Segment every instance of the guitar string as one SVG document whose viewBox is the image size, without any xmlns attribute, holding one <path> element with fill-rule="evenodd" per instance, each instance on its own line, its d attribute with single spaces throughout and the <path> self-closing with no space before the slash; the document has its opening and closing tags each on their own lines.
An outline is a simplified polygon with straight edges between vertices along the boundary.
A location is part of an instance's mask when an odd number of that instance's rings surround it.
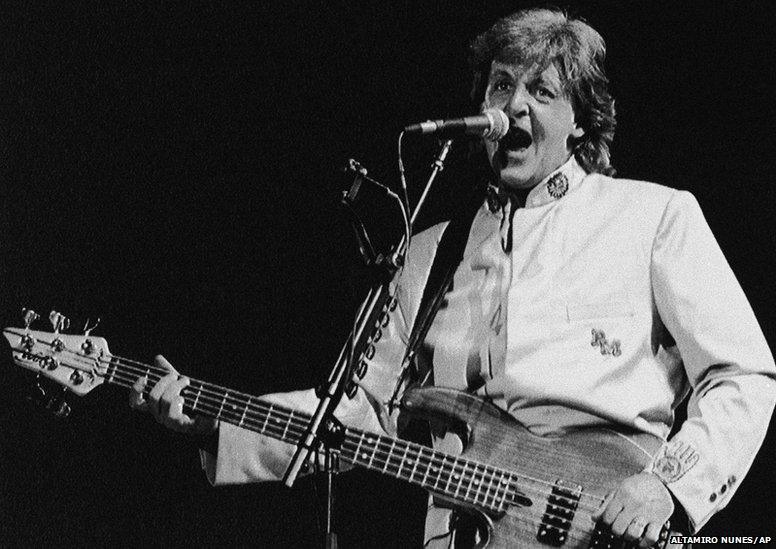
<svg viewBox="0 0 776 549">
<path fill-rule="evenodd" d="M 489 480 L 488 485 L 485 489 L 486 493 L 483 499 L 483 505 L 487 502 L 494 478 L 497 474 L 501 474 L 503 480 L 504 475 L 508 476 L 510 480 L 514 477 L 520 478 L 520 475 L 511 471 L 504 471 L 485 464 L 479 464 L 475 462 L 470 462 L 464 459 L 465 463 L 460 467 L 461 471 L 465 476 L 468 472 L 466 466 L 474 464 L 474 478 L 482 477 L 482 484 Z M 435 462 L 441 463 L 444 469 L 446 456 L 444 454 L 436 455 L 434 451 L 424 446 L 418 446 L 422 450 L 418 453 L 421 463 L 427 459 L 422 452 L 427 451 L 432 454 L 430 459 L 425 468 L 430 469 L 436 466 Z M 129 360 L 124 362 L 137 364 L 146 377 L 151 372 L 158 372 L 158 375 L 165 375 L 169 372 L 165 369 Z M 216 393 L 220 398 L 221 404 L 216 406 L 219 411 L 213 415 L 223 415 L 223 410 L 226 406 L 226 402 L 230 396 L 228 393 L 222 396 Z M 195 380 L 191 383 L 199 383 L 200 387 L 197 392 L 197 398 L 204 398 L 208 395 L 202 395 L 202 389 L 205 389 L 205 393 L 211 392 L 206 386 L 207 384 Z M 379 448 L 375 448 L 375 456 L 379 461 L 384 462 L 387 467 L 392 459 L 389 453 L 386 457 L 377 455 Z M 548 497 L 549 494 L 538 489 L 530 489 L 527 485 L 521 488 L 525 492 L 537 493 L 543 497 Z M 505 495 L 498 492 L 510 488 L 509 485 L 505 488 L 496 487 L 496 493 L 490 498 L 494 501 L 499 498 L 505 499 Z M 457 474 L 458 458 L 450 456 L 446 457 L 454 462 L 453 474 Z M 78 354 L 76 356 L 86 359 L 87 364 L 96 359 L 86 357 L 82 355 Z M 114 357 L 119 360 L 113 360 L 116 366 L 121 365 L 122 358 L 118 357 Z M 478 504 L 479 492 L 475 492 L 475 503 Z M 482 465 L 483 471 L 481 472 L 477 470 L 477 465 Z M 244 423 L 245 417 L 243 416 L 239 420 Z M 440 479 L 437 479 L 434 488 L 438 485 Z M 384 440 L 380 439 L 380 444 L 385 444 Z M 537 482 L 549 485 L 542 480 Z M 106 359 L 100 359 L 101 362 L 106 363 Z M 249 395 L 244 395 L 249 397 L 249 400 L 253 398 Z M 445 484 L 449 486 L 450 480 Z M 521 487 L 517 484 L 518 491 Z M 240 392 L 234 391 L 235 395 Z M 230 407 L 235 405 L 229 403 Z M 134 370 L 139 369 L 135 366 Z M 136 370 L 134 373 L 139 374 Z M 236 424 L 240 424 L 237 420 Z M 479 486 L 476 490 L 480 490 Z M 129 383 L 130 387 L 133 384 Z M 126 369 L 131 367 L 127 366 Z M 299 419 L 305 419 L 300 417 Z"/>
<path fill-rule="evenodd" d="M 454 473 L 461 473 L 468 474 L 467 467 L 475 469 L 475 476 L 480 477 L 484 477 L 485 482 L 498 475 L 507 476 L 511 478 L 516 477 L 520 478 L 521 474 L 496 468 L 486 464 L 482 464 L 454 456 L 450 456 L 437 453 L 436 455 L 432 454 L 429 462 L 429 466 L 444 465 L 444 460 L 457 461 L 466 461 L 462 464 L 457 464 L 454 468 Z M 231 393 L 225 397 L 219 394 L 216 395 L 218 401 L 213 404 L 213 409 L 220 410 L 222 401 L 224 410 L 228 410 L 235 406 L 235 402 L 242 405 L 236 397 L 236 395 Z M 385 455 L 388 455 L 389 461 L 394 461 L 399 458 L 391 458 L 389 454 L 383 448 L 377 447 L 375 457 L 383 464 L 386 460 Z M 205 400 L 212 391 L 196 389 L 200 399 Z M 391 443 L 382 438 L 379 445 L 383 447 Z M 251 398 L 255 401 L 255 405 L 260 407 L 264 404 L 254 397 Z M 421 445 L 417 446 L 424 451 L 432 452 L 433 450 Z M 301 413 L 295 413 L 300 421 L 306 419 Z M 551 495 L 543 491 L 538 493 L 544 497 Z M 188 389 L 195 391 L 194 385 L 190 385 L 184 391 Z M 426 456 L 420 454 L 421 460 L 427 460 Z M 307 423 L 303 423 L 299 426 L 302 428 L 306 427 Z M 540 480 L 538 482 L 551 486 L 550 484 Z M 403 449 L 401 441 L 399 450 Z M 528 487 L 523 487 L 524 492 Z M 375 432 L 373 436 L 379 436 Z M 520 484 L 516 485 L 520 490 Z M 533 488 L 532 492 L 538 491 Z M 601 499 L 596 501 L 600 504 Z M 480 467 L 484 471 L 479 471 Z"/>
<path fill-rule="evenodd" d="M 477 462 L 461 463 L 459 458 L 444 455 L 442 459 L 432 455 L 429 461 L 422 452 L 434 452 L 430 448 L 417 444 L 415 452 L 422 467 L 434 475 L 420 484 L 467 502 L 498 510 L 504 506 L 510 491 L 515 490 L 530 494 L 534 494 L 546 499 L 550 494 L 540 488 L 522 486 L 512 481 L 515 473 L 510 471 L 489 471 L 483 466 L 481 471 Z M 383 464 L 382 470 L 411 482 L 417 482 L 414 474 L 402 477 L 400 470 L 404 469 L 408 471 L 411 465 L 400 462 L 398 456 L 382 451 L 376 446 L 372 458 L 377 461 L 369 468 L 380 470 Z M 206 402 L 204 398 L 198 407 L 221 417 L 229 416 L 235 425 L 266 423 L 261 425 L 260 432 L 265 432 L 276 426 L 261 419 L 256 420 L 247 413 L 241 415 L 226 408 L 222 411 L 220 404 L 214 403 L 205 407 Z M 458 495 L 459 490 L 449 488 L 451 481 L 441 477 L 440 473 L 450 469 L 444 461 L 447 459 L 454 462 L 453 474 L 461 474 L 465 481 L 472 477 L 479 480 L 473 490 L 470 486 L 461 498 Z M 289 418 L 289 426 L 282 430 L 278 425 L 275 434 L 296 435 L 300 438 L 308 425 L 300 420 L 305 419 L 297 413 L 297 417 Z M 493 487 L 494 472 L 510 479 L 507 484 L 502 484 L 497 481 Z M 400 438 L 394 442 L 400 451 L 409 447 Z M 364 460 L 359 460 L 354 450 L 351 461 L 357 465 L 365 465 Z M 348 444 L 356 446 L 354 439 L 346 439 L 342 450 L 349 451 Z M 123 378 L 125 386 L 132 386 L 133 378 Z M 361 437 L 375 438 L 379 435 L 362 432 Z M 475 464 L 473 475 L 467 469 L 467 465 Z M 444 488 L 439 488 L 440 481 Z M 385 444 L 384 440 L 379 444 Z"/>
<path fill-rule="evenodd" d="M 160 376 L 169 374 L 169 371 L 163 368 L 142 363 L 119 357 L 114 357 L 113 364 L 120 367 L 122 362 L 128 363 L 123 365 L 125 369 L 133 370 L 133 373 L 139 377 L 147 377 L 151 371 Z M 224 411 L 220 408 L 226 407 L 226 403 L 230 398 L 241 404 L 236 397 L 241 396 L 247 397 L 251 400 L 255 400 L 260 403 L 257 397 L 253 397 L 249 395 L 235 391 L 228 392 L 225 396 L 210 390 L 207 386 L 209 384 L 192 379 L 192 385 L 196 383 L 201 386 L 198 390 L 199 398 L 207 397 L 207 393 L 215 394 L 223 405 L 216 405 L 220 413 Z M 492 477 L 497 474 L 508 475 L 510 478 L 517 477 L 517 479 L 524 478 L 531 481 L 548 486 L 554 486 L 550 483 L 537 479 L 533 479 L 515 472 L 500 470 L 489 465 L 466 460 L 469 465 L 474 465 L 475 471 L 478 466 L 482 466 L 485 470 L 481 476 L 487 474 Z M 439 453 L 424 446 L 420 445 L 418 446 L 424 450 L 433 453 L 429 462 L 429 468 L 436 460 L 444 463 L 445 454 Z M 592 495 L 583 493 L 583 496 L 592 499 L 596 501 L 596 508 L 603 500 Z M 540 491 L 538 492 L 542 497 L 546 497 L 550 494 Z M 100 362 L 110 364 L 112 363 L 101 357 Z M 299 419 L 304 419 L 300 413 L 296 413 Z M 93 360 L 78 354 L 77 356 L 85 358 L 89 361 Z M 531 492 L 537 493 L 537 489 L 530 489 Z M 450 459 L 455 459 L 454 456 L 446 456 Z M 521 489 L 528 491 L 524 485 Z M 214 386 L 216 389 L 223 389 L 217 386 Z M 425 459 L 421 452 L 420 457 Z M 133 364 L 137 366 L 130 366 L 127 364 Z M 465 465 L 462 470 L 466 472 Z M 229 406 L 235 406 L 231 402 Z M 385 443 L 382 439 L 381 444 Z M 158 381 L 158 378 L 152 381 Z M 480 474 L 478 470 L 476 474 Z M 434 455 L 435 452 L 439 455 Z M 521 488 L 518 483 L 518 488 Z"/>
<path fill-rule="evenodd" d="M 101 357 L 99 359 L 85 356 L 81 354 L 68 350 L 72 354 L 83 364 L 87 366 L 86 370 L 91 372 L 91 366 L 102 364 L 108 366 L 115 365 L 112 375 L 106 372 L 101 375 L 108 377 L 108 381 L 128 388 L 133 386 L 138 377 L 142 377 L 136 370 L 140 369 L 150 379 L 150 372 L 154 372 L 159 378 L 170 373 L 165 369 L 154 367 L 134 361 L 127 361 L 135 364 L 141 368 L 134 367 L 135 372 L 129 372 L 129 377 L 116 375 L 122 359 L 119 357 L 114 357 L 118 359 L 112 362 Z M 261 429 L 265 432 L 270 432 L 274 431 L 275 436 L 279 438 L 286 436 L 290 425 L 287 425 L 285 429 L 281 433 L 280 425 L 265 421 Z M 513 517 L 522 522 L 528 523 L 535 527 L 539 524 L 528 516 L 524 517 L 518 515 Z M 293 434 L 298 437 L 302 436 L 304 427 L 300 425 L 296 425 L 292 427 Z M 299 418 L 293 418 L 293 411 L 288 422 L 298 419 L 302 419 L 301 413 Z M 144 393 L 150 391 L 150 387 L 146 387 Z M 206 384 L 199 382 L 203 389 Z M 249 404 L 251 399 L 250 395 L 244 395 L 249 397 Z M 357 461 L 353 460 L 354 464 L 358 465 Z M 219 413 L 223 410 L 219 406 Z M 278 406 L 278 411 L 283 407 Z M 427 450 L 431 450 L 425 447 L 421 447 Z M 569 535 L 573 538 L 577 536 Z M 96 373 L 100 374 L 99 369 Z"/>
<path fill-rule="evenodd" d="M 412 458 L 425 467 L 417 473 L 424 475 L 424 479 L 431 471 L 433 483 L 429 488 L 449 494 L 454 498 L 459 499 L 459 492 L 463 490 L 462 498 L 468 501 L 470 492 L 474 489 L 473 503 L 480 504 L 481 489 L 486 490 L 481 505 L 492 507 L 497 507 L 503 504 L 510 491 L 520 494 L 537 494 L 544 498 L 550 497 L 550 493 L 543 489 L 517 483 L 513 480 L 518 475 L 514 472 L 492 467 L 470 460 L 463 456 L 454 456 L 442 453 L 422 445 L 399 439 L 387 439 L 378 434 L 361 432 L 357 443 L 355 439 L 346 440 L 346 444 L 356 445 L 355 451 L 360 451 L 365 437 L 370 447 L 374 448 L 369 461 L 377 460 L 378 469 L 381 464 L 383 471 L 396 470 L 395 474 L 400 475 L 402 470 L 409 470 L 408 479 L 413 482 L 417 468 L 413 462 L 406 463 L 409 449 L 413 451 Z M 443 472 L 449 472 L 448 478 L 444 479 L 439 475 Z M 469 480 L 465 490 L 462 484 Z M 500 498 L 502 504 L 495 505 Z M 403 448 L 405 453 L 399 456 Z M 489 506 L 488 499 L 493 502 Z M 438 487 L 441 480 L 442 488 Z M 428 457 L 423 454 L 429 452 Z M 351 429 L 354 433 L 359 431 Z"/>
<path fill-rule="evenodd" d="M 433 475 L 429 482 L 424 482 L 430 489 L 440 491 L 459 499 L 460 486 L 450 488 L 451 480 L 441 478 L 440 473 L 451 470 L 446 461 L 452 462 L 452 475 L 459 475 L 463 479 L 459 484 L 474 478 L 476 482 L 470 482 L 462 497 L 464 501 L 491 508 L 502 508 L 511 490 L 538 496 L 546 500 L 551 494 L 541 488 L 514 482 L 514 477 L 519 476 L 515 472 L 503 470 L 455 456 L 443 455 L 434 455 L 435 450 L 418 444 L 412 451 L 417 455 L 417 460 L 425 470 L 428 477 L 428 470 Z M 383 438 L 378 440 L 379 434 L 373 433 L 361 432 L 361 437 L 371 438 L 379 441 L 374 448 L 371 459 L 377 462 L 370 468 L 382 470 L 416 483 L 415 474 L 403 478 L 400 470 L 409 469 L 410 465 L 405 464 L 397 454 L 386 451 L 382 448 L 389 443 Z M 228 411 L 232 423 L 239 425 L 246 424 L 256 424 L 256 420 L 247 413 L 238 414 L 228 406 L 223 406 L 218 402 L 211 402 L 211 406 L 205 406 L 208 402 L 208 396 L 200 394 L 197 409 L 209 411 L 214 415 L 224 417 Z M 291 432 L 298 430 L 300 438 L 308 424 L 302 420 L 310 418 L 296 412 L 296 417 L 289 417 L 288 422 L 296 422 Z M 405 449 L 405 457 L 410 447 L 402 439 L 391 439 L 391 444 L 400 452 Z M 510 480 L 505 485 L 497 480 L 494 487 L 492 482 L 499 475 Z M 343 450 L 348 450 L 347 444 L 357 445 L 355 441 L 346 439 Z M 257 399 L 254 405 L 265 408 L 269 411 L 269 407 Z M 132 386 L 134 379 L 125 379 L 126 386 Z M 357 465 L 364 465 L 359 463 L 358 456 L 354 455 L 353 462 Z M 195 387 L 189 386 L 183 390 L 190 389 L 192 393 Z M 282 409 L 278 406 L 274 413 L 279 413 Z M 577 506 L 583 510 L 587 506 L 583 504 Z M 556 493 L 556 497 L 564 499 L 562 495 Z M 440 482 L 445 488 L 439 488 Z M 424 452 L 431 454 L 428 458 Z M 470 484 L 476 484 L 473 489 Z"/>
<path fill-rule="evenodd" d="M 125 369 L 131 368 L 143 372 L 145 376 L 152 377 L 149 375 L 152 371 L 158 377 L 154 382 L 158 381 L 162 376 L 166 375 L 170 372 L 162 367 L 151 366 L 147 364 L 129 359 L 124 359 L 120 357 L 114 357 L 113 361 L 104 359 L 103 357 L 98 358 L 94 357 L 89 357 L 80 353 L 67 349 L 68 352 L 72 354 L 84 364 L 91 366 L 96 363 L 110 366 L 111 365 L 115 366 L 114 371 L 114 375 L 123 361 Z M 296 413 L 292 409 L 290 412 L 289 423 L 284 430 L 282 435 L 279 431 L 279 425 L 273 425 L 266 421 L 262 429 L 267 432 L 273 429 L 276 429 L 275 435 L 280 438 L 287 436 L 288 429 L 292 420 L 299 420 L 303 419 L 304 415 L 300 413 L 295 414 L 299 417 L 294 418 L 292 414 Z M 429 462 L 428 467 L 432 465 L 435 459 L 441 459 L 442 461 L 446 458 L 457 461 L 457 457 L 438 452 L 427 447 L 420 445 L 418 446 L 424 450 L 433 453 Z M 256 404 L 267 404 L 260 401 L 258 397 L 254 397 L 238 391 L 227 391 L 224 396 L 219 399 L 223 400 L 233 395 L 238 396 L 248 396 L 248 404 L 250 407 L 252 399 Z M 196 380 L 191 380 L 192 385 L 184 388 L 184 391 L 189 388 L 195 383 L 200 384 L 200 390 L 205 389 L 205 391 L 221 396 L 218 392 L 210 390 L 207 385 L 223 390 L 223 388 L 210 384 Z M 120 379 L 123 383 L 115 383 L 127 387 L 132 387 L 137 378 L 143 377 L 136 371 L 132 373 L 138 377 L 133 377 Z M 548 482 L 536 479 L 508 471 L 504 471 L 507 475 L 520 477 L 535 481 L 541 484 L 552 486 Z M 477 472 L 476 465 L 482 465 L 484 469 L 490 468 L 497 472 L 498 468 L 484 464 L 479 464 L 476 462 L 469 462 L 475 464 L 475 476 Z M 519 517 L 513 517 L 524 522 L 528 522 L 534 525 L 540 524 L 535 521 L 531 520 L 527 517 Z M 383 445 L 384 441 L 381 435 L 374 433 L 361 432 L 362 435 L 372 435 L 379 438 L 379 443 Z M 587 536 L 583 538 L 579 538 L 569 532 L 567 535 L 573 539 L 587 539 Z M 282 406 L 275 406 L 276 412 L 285 411 Z M 402 439 L 392 439 L 394 445 L 396 442 L 403 443 Z M 218 413 L 223 415 L 223 405 L 220 405 Z M 304 429 L 303 425 L 296 425 L 293 430 L 300 428 Z M 538 491 L 538 493 L 544 496 L 548 495 L 546 492 Z M 582 495 L 593 498 L 592 494 L 587 494 L 583 493 Z M 295 434 L 300 437 L 304 431 L 300 431 Z M 584 511 L 586 506 L 581 506 L 577 509 Z M 390 453 L 387 453 L 388 460 L 392 459 Z M 475 504 L 481 506 L 484 504 L 478 504 L 475 496 Z M 355 459 L 351 463 L 359 465 Z M 438 453 L 440 457 L 434 456 L 435 453 Z M 504 506 L 503 500 L 499 507 Z M 484 502 L 487 500 L 487 491 Z M 130 364 L 134 364 L 134 367 L 128 366 Z M 270 407 L 266 408 L 271 411 L 273 410 Z M 537 492 L 537 490 L 529 490 L 532 492 Z M 150 391 L 150 388 L 146 388 L 146 391 Z M 565 520 L 565 517 L 557 517 Z M 352 432 L 357 430 L 350 429 Z M 448 479 L 447 484 L 451 482 Z M 386 469 L 388 464 L 386 461 Z M 601 498 L 597 498 L 601 502 Z M 423 457 L 421 452 L 420 457 Z M 591 535 L 591 532 L 586 533 Z"/>
<path fill-rule="evenodd" d="M 89 365 L 95 361 L 107 366 L 122 366 L 132 374 L 142 377 L 147 377 L 155 383 L 160 378 L 152 379 L 151 377 L 168 375 L 169 371 L 163 368 L 116 356 L 112 360 L 101 357 L 89 357 L 68 349 L 69 352 Z M 436 459 L 444 465 L 445 459 L 466 462 L 461 467 L 461 471 L 465 474 L 467 465 L 472 465 L 475 470 L 475 477 L 479 472 L 476 467 L 482 466 L 484 470 L 482 474 L 484 479 L 486 473 L 492 477 L 498 474 L 512 478 L 523 479 L 551 487 L 555 487 L 551 483 L 512 471 L 502 470 L 486 464 L 482 464 L 442 453 L 424 446 L 418 445 L 421 449 L 419 457 L 424 458 L 421 451 L 429 451 L 432 455 L 427 467 L 433 466 Z M 215 406 L 221 413 L 223 407 L 227 406 L 227 401 L 231 399 L 242 405 L 250 405 L 252 400 L 257 405 L 264 405 L 259 398 L 237 391 L 228 391 L 224 394 L 214 391 L 210 387 L 222 390 L 223 388 L 204 382 L 192 379 L 190 384 L 184 391 L 196 384 L 200 386 L 198 390 L 199 398 L 204 400 L 210 395 L 214 395 L 224 404 Z M 583 492 L 582 496 L 595 501 L 600 505 L 603 499 Z M 309 416 L 296 412 L 299 420 L 305 419 L 309 420 Z M 239 397 L 247 397 L 248 401 L 244 403 L 240 402 Z M 547 492 L 538 491 L 539 495 L 546 496 L 551 495 Z M 382 445 L 387 444 L 385 440 L 381 438 L 378 443 Z M 537 493 L 537 489 L 528 489 L 532 492 Z M 390 439 L 399 441 L 406 442 L 401 439 Z M 589 510 L 598 509 L 597 505 Z M 456 472 L 457 464 L 452 471 Z M 385 462 L 385 458 L 378 458 Z M 229 406 L 235 405 L 229 402 Z M 274 406 L 279 410 L 280 406 Z M 134 384 L 130 382 L 129 387 Z M 374 436 L 381 436 L 375 433 Z M 517 487 L 521 488 L 518 482 Z"/>
<path fill-rule="evenodd" d="M 227 420 L 226 416 L 235 424 L 262 424 L 263 429 L 263 418 L 257 419 L 251 416 L 256 412 L 254 411 L 247 412 L 244 414 L 240 414 L 232 409 L 231 405 L 222 407 L 220 403 L 221 399 L 216 403 L 205 395 L 200 395 L 198 404 L 195 409 L 202 411 L 208 411 Z M 505 499 L 506 492 L 510 487 L 514 489 L 514 483 L 510 486 L 504 487 L 500 485 L 496 487 L 497 494 L 493 495 L 489 494 L 495 487 L 490 487 L 484 497 L 481 491 L 484 486 L 486 489 L 490 477 L 494 476 L 491 471 L 484 470 L 484 466 L 482 470 L 476 468 L 474 476 L 480 479 L 478 483 L 481 487 L 474 490 L 481 490 L 475 493 L 474 502 L 478 504 L 480 499 L 485 503 L 496 498 Z M 300 437 L 305 431 L 307 424 L 304 420 L 310 418 L 298 413 L 297 412 L 294 417 L 288 417 L 289 428 L 285 431 L 298 434 Z M 379 447 L 375 447 L 372 458 L 376 460 L 376 465 L 371 468 L 378 469 L 381 464 L 386 464 L 386 469 L 390 466 L 397 467 L 396 457 L 381 451 Z M 436 457 L 432 456 L 428 463 L 423 466 L 429 470 L 436 469 L 438 464 L 446 465 Z M 251 405 L 264 408 L 269 412 L 269 407 L 258 400 Z M 122 380 L 126 386 L 131 386 L 135 379 L 123 377 Z M 418 461 L 422 464 L 426 461 L 426 457 L 418 451 Z M 403 449 L 405 445 L 401 439 L 396 439 L 397 446 L 399 450 Z M 416 448 L 424 452 L 429 452 L 432 450 L 419 444 Z M 456 473 L 467 473 L 466 469 L 460 465 L 455 470 Z M 195 388 L 190 386 L 183 390 L 192 389 L 188 396 L 195 397 L 194 392 Z M 363 436 L 372 438 L 377 437 L 377 434 L 362 433 Z M 278 405 L 277 409 L 271 410 L 277 414 L 283 410 Z M 190 400 L 184 394 L 184 399 L 192 408 Z M 358 456 L 354 456 L 354 464 L 359 464 Z M 513 472 L 505 472 L 507 476 L 514 476 Z M 438 478 L 436 484 L 430 487 L 434 488 L 440 483 Z M 543 496 L 547 496 L 547 492 L 539 492 Z M 345 443 L 351 442 L 353 445 L 355 442 L 346 440 Z M 410 477 L 410 481 L 415 481 L 414 477 Z M 450 482 L 442 480 L 442 484 Z M 352 432 L 350 436 L 355 436 Z M 272 426 L 271 422 L 267 425 Z"/>
<path fill-rule="evenodd" d="M 254 425 L 259 432 L 287 440 L 298 440 L 304 435 L 304 424 L 284 428 L 282 423 L 266 422 L 249 419 L 245 423 Z M 515 519 L 528 524 L 537 529 L 542 525 L 541 520 L 533 513 L 532 513 L 519 506 L 511 516 Z M 341 455 L 344 460 L 354 465 L 366 465 L 363 461 L 359 461 L 356 454 L 345 451 Z M 497 507 L 478 502 L 479 498 L 475 495 L 474 502 L 477 506 L 493 511 L 504 512 L 504 501 Z M 573 540 L 582 541 L 588 540 L 593 531 L 582 531 L 582 538 L 572 532 L 567 532 L 567 537 Z M 545 509 L 543 515 L 547 515 L 551 518 L 556 518 L 564 521 L 568 521 L 567 517 L 562 516 Z M 131 378 L 119 378 L 128 388 L 133 382 Z M 579 529 L 576 521 L 571 523 L 575 529 Z M 379 470 L 379 466 L 371 465 L 371 469 Z M 546 492 L 537 491 L 541 495 L 547 496 Z M 418 445 L 422 449 L 431 450 L 424 446 Z M 354 444 L 351 439 L 346 444 Z M 486 492 L 485 501 L 489 497 Z M 217 408 L 211 406 L 210 410 Z M 237 417 L 233 414 L 232 419 Z"/>
<path fill-rule="evenodd" d="M 264 425 L 260 427 L 256 425 L 260 432 L 269 433 L 273 433 L 278 438 L 289 438 L 289 432 L 298 439 L 304 434 L 305 423 L 299 424 L 298 420 L 304 419 L 302 414 L 298 412 L 296 419 L 293 415 L 295 412 L 291 411 L 286 427 L 281 430 L 281 425 L 277 423 L 273 423 L 267 420 L 264 421 Z M 137 372 L 130 373 L 128 378 L 125 372 L 123 376 L 114 375 L 117 373 L 122 373 L 115 367 L 113 374 L 109 380 L 115 384 L 127 387 L 132 387 L 137 378 L 132 374 L 137 374 Z M 518 515 L 513 518 L 529 523 L 534 526 L 539 526 L 541 523 L 535 521 L 528 516 L 523 517 L 523 516 Z M 485 504 L 488 498 L 488 493 L 487 489 L 482 504 L 478 503 L 478 498 L 475 494 L 474 503 L 479 506 L 493 509 L 493 506 L 489 506 Z M 355 465 L 359 465 L 355 452 L 351 458 L 351 456 L 343 455 L 344 458 Z M 219 410 L 218 414 L 223 416 L 223 406 L 214 406 L 207 406 L 211 412 L 216 409 Z M 86 364 L 91 364 L 94 360 L 79 354 L 78 356 L 84 359 L 86 359 L 81 361 Z M 495 510 L 501 511 L 507 494 L 505 493 L 502 497 L 502 503 Z M 241 420 L 245 423 L 257 423 L 250 417 L 246 422 L 244 416 Z M 418 445 L 420 450 L 433 452 L 432 450 L 422 445 Z M 152 368 L 162 374 L 167 374 L 167 371 L 159 368 Z M 141 363 L 142 366 L 144 366 L 143 370 L 148 376 L 148 371 L 152 369 Z M 284 411 L 282 406 L 277 406 L 276 412 Z M 112 362 L 100 359 L 99 362 L 110 364 Z M 264 405 L 267 404 L 256 399 L 256 404 L 260 404 Z M 433 454 L 432 459 L 426 467 L 430 467 L 433 463 Z M 368 435 L 370 434 L 362 431 L 361 436 Z M 558 519 L 566 520 L 565 517 L 557 516 Z M 405 442 L 400 439 L 395 440 L 400 443 Z M 183 389 L 185 390 L 190 388 L 193 389 L 191 385 Z M 571 534 L 566 534 L 570 537 L 575 538 L 575 536 Z M 297 421 L 297 424 L 292 426 L 293 421 Z M 548 494 L 541 492 L 539 493 L 546 496 Z M 150 388 L 146 388 L 146 391 L 150 391 Z M 207 402 L 203 399 L 203 405 Z M 372 435 L 379 437 L 376 433 Z M 193 381 L 200 384 L 202 382 Z M 381 444 L 384 440 L 379 440 Z M 184 395 L 184 401 L 187 399 Z M 236 416 L 231 418 L 235 420 Z M 421 453 L 420 455 L 421 459 L 423 457 Z M 270 407 L 266 408 L 271 411 Z M 388 455 L 388 459 L 390 459 L 390 455 Z M 379 467 L 374 467 L 372 468 L 376 469 Z M 413 480 L 411 476 L 409 480 Z M 238 422 L 232 421 L 236 424 Z M 118 366 L 115 362 L 114 365 Z M 493 467 L 489 466 L 483 466 L 486 467 Z M 350 429 L 352 431 L 356 430 Z"/>
</svg>

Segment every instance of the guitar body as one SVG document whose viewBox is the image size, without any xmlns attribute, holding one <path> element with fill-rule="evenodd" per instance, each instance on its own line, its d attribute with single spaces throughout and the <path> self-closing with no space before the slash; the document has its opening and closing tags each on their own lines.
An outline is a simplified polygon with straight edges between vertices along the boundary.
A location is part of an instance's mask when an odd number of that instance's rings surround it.
<svg viewBox="0 0 776 549">
<path fill-rule="evenodd" d="M 606 429 L 585 429 L 555 438 L 541 437 L 533 434 L 505 412 L 475 396 L 452 389 L 426 387 L 407 390 L 402 402 L 405 409 L 429 418 L 446 421 L 455 432 L 466 431 L 465 449 L 461 457 L 514 472 L 525 478 L 524 501 L 507 508 L 505 513 L 493 515 L 472 507 L 466 510 L 478 518 L 482 542 L 477 546 L 491 548 L 556 547 L 575 548 L 628 546 L 602 532 L 596 533 L 591 514 L 608 493 L 616 488 L 623 479 L 642 471 L 662 443 L 658 438 L 645 433 L 621 433 Z M 557 514 L 567 517 L 567 513 L 574 514 L 570 521 L 558 520 Z M 553 512 L 560 505 L 561 513 Z M 450 503 L 460 507 L 460 501 Z M 553 506 L 548 514 L 548 505 Z"/>
</svg>

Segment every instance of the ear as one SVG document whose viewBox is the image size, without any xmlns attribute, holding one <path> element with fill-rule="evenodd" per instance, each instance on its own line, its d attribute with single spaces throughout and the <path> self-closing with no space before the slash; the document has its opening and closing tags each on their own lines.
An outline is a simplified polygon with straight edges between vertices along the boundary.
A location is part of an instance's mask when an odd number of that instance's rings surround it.
<svg viewBox="0 0 776 549">
<path fill-rule="evenodd" d="M 575 124 L 574 128 L 571 133 L 571 136 L 577 139 L 581 138 L 585 133 L 585 130 L 579 124 Z"/>
</svg>

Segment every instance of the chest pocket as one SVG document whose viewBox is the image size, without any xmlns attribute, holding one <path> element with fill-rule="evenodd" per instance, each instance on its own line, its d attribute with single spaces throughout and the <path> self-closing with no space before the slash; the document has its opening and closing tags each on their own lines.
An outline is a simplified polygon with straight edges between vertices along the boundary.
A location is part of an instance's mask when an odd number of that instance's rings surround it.
<svg viewBox="0 0 776 549">
<path fill-rule="evenodd" d="M 570 322 L 601 318 L 616 318 L 629 317 L 633 316 L 634 312 L 632 304 L 626 299 L 619 298 L 586 303 L 572 302 L 567 302 L 565 307 L 566 311 L 566 319 Z"/>
</svg>

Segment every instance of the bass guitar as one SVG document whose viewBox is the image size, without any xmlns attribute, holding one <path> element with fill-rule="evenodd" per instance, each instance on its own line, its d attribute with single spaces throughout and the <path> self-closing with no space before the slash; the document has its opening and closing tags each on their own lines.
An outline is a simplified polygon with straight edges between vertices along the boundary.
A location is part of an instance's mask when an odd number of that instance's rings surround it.
<svg viewBox="0 0 776 549">
<path fill-rule="evenodd" d="M 624 479 L 643 470 L 661 443 L 656 437 L 643 433 L 626 433 L 600 428 L 577 431 L 555 439 L 534 435 L 505 412 L 476 396 L 449 389 L 428 387 L 407 390 L 401 402 L 404 410 L 447 422 L 464 435 L 465 449 L 461 456 L 447 453 L 405 440 L 346 426 L 336 428 L 339 460 L 381 473 L 421 486 L 436 496 L 477 517 L 480 547 L 534 547 L 593 548 L 636 547 L 617 538 L 591 518 L 608 493 Z M 105 338 L 61 333 L 57 322 L 53 333 L 29 330 L 30 313 L 25 328 L 5 328 L 2 333 L 11 345 L 14 362 L 83 396 L 103 382 L 129 388 L 140 378 L 147 377 L 146 391 L 167 373 L 166 369 L 110 354 Z M 304 436 L 310 416 L 239 391 L 192 379 L 182 392 L 187 413 L 197 413 L 293 444 Z M 667 524 L 656 547 L 682 547 L 670 543 L 671 533 Z"/>
</svg>

